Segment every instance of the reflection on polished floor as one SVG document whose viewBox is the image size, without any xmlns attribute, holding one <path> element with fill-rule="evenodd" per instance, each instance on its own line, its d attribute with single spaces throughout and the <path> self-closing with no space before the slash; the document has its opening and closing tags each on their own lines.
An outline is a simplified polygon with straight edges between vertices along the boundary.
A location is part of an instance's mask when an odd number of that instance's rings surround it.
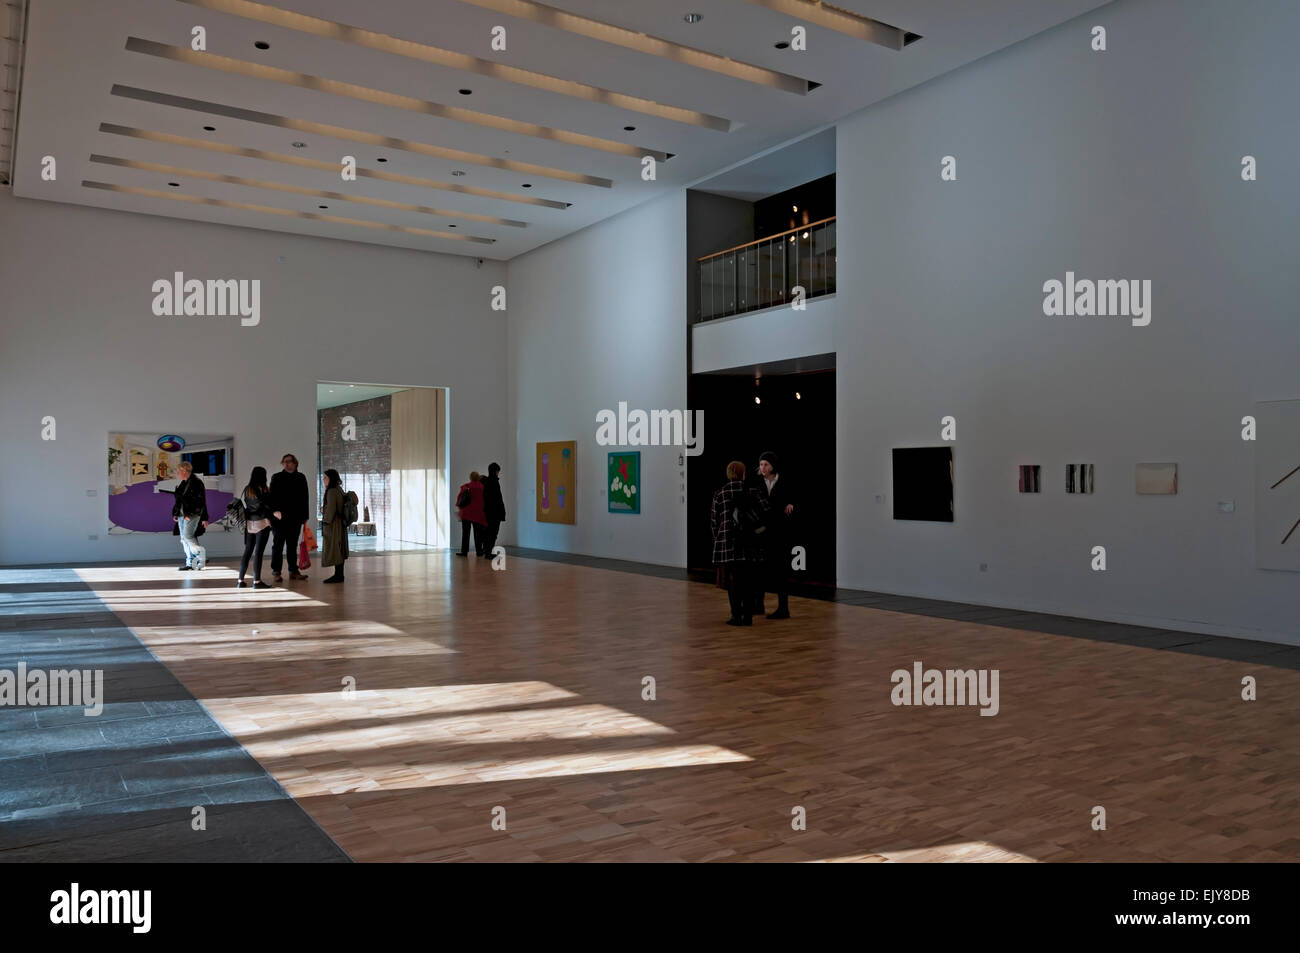
<svg viewBox="0 0 1300 953">
<path fill-rule="evenodd" d="M 725 595 L 711 586 L 644 574 L 512 556 L 504 570 L 439 552 L 367 556 L 349 561 L 346 585 L 325 587 L 316 578 L 271 592 L 234 590 L 229 567 L 178 578 L 171 567 L 82 568 L 79 576 L 340 848 L 355 860 L 1014 860 L 1295 860 L 1300 858 L 1299 673 L 1287 647 L 1185 636 L 1125 645 L 1122 628 L 1075 621 L 1092 629 L 1069 635 L 833 602 L 792 600 L 793 620 L 727 628 Z M 1000 713 L 981 718 L 977 707 L 894 707 L 891 674 L 920 660 L 926 667 L 1000 670 Z M 1240 699 L 1242 676 L 1258 679 L 1259 701 Z M 1092 829 L 1096 806 L 1106 808 L 1106 831 Z M 807 830 L 794 829 L 801 808 Z"/>
</svg>

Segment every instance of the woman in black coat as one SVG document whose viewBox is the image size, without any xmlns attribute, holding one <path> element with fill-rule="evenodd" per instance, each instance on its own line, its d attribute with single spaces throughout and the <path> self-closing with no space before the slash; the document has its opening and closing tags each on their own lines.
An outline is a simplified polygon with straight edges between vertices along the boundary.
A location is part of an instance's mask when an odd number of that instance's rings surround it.
<svg viewBox="0 0 1300 953">
<path fill-rule="evenodd" d="M 240 565 L 237 588 L 245 587 L 244 577 L 251 557 L 255 553 L 253 589 L 267 589 L 272 587 L 261 581 L 261 575 L 264 551 L 271 532 L 272 520 L 280 520 L 281 512 L 272 509 L 271 496 L 267 483 L 267 474 L 265 468 L 259 466 L 252 469 L 249 482 L 240 495 L 245 517 L 244 549 Z"/>
</svg>

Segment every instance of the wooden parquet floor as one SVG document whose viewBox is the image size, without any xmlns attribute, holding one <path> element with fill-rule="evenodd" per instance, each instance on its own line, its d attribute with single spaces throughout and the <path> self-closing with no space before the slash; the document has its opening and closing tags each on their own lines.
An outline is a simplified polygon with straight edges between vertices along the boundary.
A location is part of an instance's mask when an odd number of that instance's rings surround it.
<svg viewBox="0 0 1300 953">
<path fill-rule="evenodd" d="M 88 584 L 353 859 L 361 861 L 954 861 L 1295 861 L 1300 850 L 1300 671 L 818 601 L 792 599 L 793 620 L 727 627 L 725 594 L 709 585 L 514 557 L 503 572 L 443 553 L 403 553 L 353 558 L 345 586 L 324 586 L 319 568 L 291 590 L 235 590 L 229 566 L 191 574 L 139 566 L 79 570 Z M 975 707 L 894 707 L 890 674 L 919 660 L 928 668 L 999 669 L 1000 712 L 983 718 Z M 1259 700 L 1241 700 L 1242 676 L 1257 678 Z M 1093 830 L 1093 807 L 1106 811 L 1106 831 Z M 806 831 L 792 828 L 792 810 L 806 810 Z M 643 699 L 645 676 L 655 679 L 655 700 Z"/>
</svg>

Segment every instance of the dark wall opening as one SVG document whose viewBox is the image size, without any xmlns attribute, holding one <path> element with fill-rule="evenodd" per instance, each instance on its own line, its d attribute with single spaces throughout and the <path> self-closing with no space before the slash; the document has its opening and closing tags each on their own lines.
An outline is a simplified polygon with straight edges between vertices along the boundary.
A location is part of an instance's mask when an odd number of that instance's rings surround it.
<svg viewBox="0 0 1300 953">
<path fill-rule="evenodd" d="M 758 454 L 769 450 L 779 455 L 781 476 L 796 485 L 800 502 L 796 508 L 795 543 L 806 548 L 808 569 L 791 577 L 812 590 L 835 586 L 835 374 L 834 370 L 808 373 L 763 376 L 758 387 L 750 375 L 695 374 L 690 379 L 690 408 L 705 411 L 704 453 L 688 460 L 688 565 L 692 572 L 712 573 L 712 542 L 709 517 L 712 495 L 725 481 L 725 468 L 732 459 L 744 461 L 752 481 L 757 479 Z"/>
<path fill-rule="evenodd" d="M 754 238 L 759 239 L 836 216 L 836 174 L 826 176 L 758 201 L 754 202 Z"/>
</svg>

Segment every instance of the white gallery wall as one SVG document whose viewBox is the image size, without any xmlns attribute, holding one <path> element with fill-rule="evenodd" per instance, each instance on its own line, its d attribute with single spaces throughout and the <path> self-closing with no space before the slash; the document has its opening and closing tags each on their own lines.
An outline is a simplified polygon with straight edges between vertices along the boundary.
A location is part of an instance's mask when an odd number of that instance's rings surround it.
<svg viewBox="0 0 1300 953">
<path fill-rule="evenodd" d="M 284 451 L 296 453 L 315 484 L 317 380 L 448 387 L 451 465 L 453 478 L 504 454 L 507 443 L 504 314 L 490 310 L 491 288 L 504 283 L 505 265 L 472 259 L 19 199 L 0 195 L 0 488 L 0 563 L 13 564 L 152 558 L 180 553 L 173 536 L 157 534 L 108 535 L 106 439 L 110 431 L 234 433 L 236 481 L 241 487 L 254 464 L 274 472 Z M 261 323 L 245 328 L 237 317 L 162 317 L 152 314 L 152 283 L 177 271 L 194 278 L 261 279 Z M 237 552 L 239 535 L 210 531 L 204 538 L 214 556 Z M 56 440 L 42 441 L 42 418 L 54 416 Z"/>
<path fill-rule="evenodd" d="M 1260 402 L 1300 398 L 1300 269 L 1297 265 L 1300 127 L 1293 119 L 1300 86 L 1293 41 L 1300 32 L 1300 5 L 1289 2 L 1123 0 L 857 114 L 838 126 L 838 575 L 839 585 L 1300 643 L 1300 574 L 1256 569 L 1256 457 L 1278 433 L 1243 442 L 1242 421 Z M 940 445 L 941 417 L 956 417 L 954 523 L 892 521 L 891 447 Z M 1149 326 L 1119 317 L 1046 317 L 1043 284 L 1069 272 L 1088 279 L 1149 279 L 1153 290 Z M 1178 462 L 1178 495 L 1138 497 L 1133 483 L 1137 462 Z M 1095 494 L 1065 495 L 1064 468 L 1070 462 L 1095 463 Z M 1017 466 L 1042 465 L 1042 493 L 1017 493 Z M 1300 445 L 1268 450 L 1268 458 L 1300 466 Z M 1242 181 L 1242 158 L 1257 158 L 1258 181 Z M 956 158 L 956 181 L 940 181 L 944 156 Z M 1106 28 L 1107 51 L 1092 50 L 1094 24 Z M 1095 546 L 1106 548 L 1106 571 L 1092 570 Z M 1300 511 L 1270 529 L 1280 539 Z"/>
<path fill-rule="evenodd" d="M 686 533 L 679 448 L 659 446 L 625 447 L 641 452 L 641 514 L 607 513 L 606 458 L 610 447 L 596 445 L 597 413 L 626 401 L 629 409 L 686 409 L 686 201 L 684 192 L 657 199 L 508 262 L 509 367 L 515 450 L 510 473 L 503 482 L 515 492 L 506 525 L 513 523 L 516 541 L 521 546 L 675 566 L 685 566 Z M 535 455 L 537 442 L 576 440 L 576 522 L 572 525 L 536 522 Z"/>
</svg>

